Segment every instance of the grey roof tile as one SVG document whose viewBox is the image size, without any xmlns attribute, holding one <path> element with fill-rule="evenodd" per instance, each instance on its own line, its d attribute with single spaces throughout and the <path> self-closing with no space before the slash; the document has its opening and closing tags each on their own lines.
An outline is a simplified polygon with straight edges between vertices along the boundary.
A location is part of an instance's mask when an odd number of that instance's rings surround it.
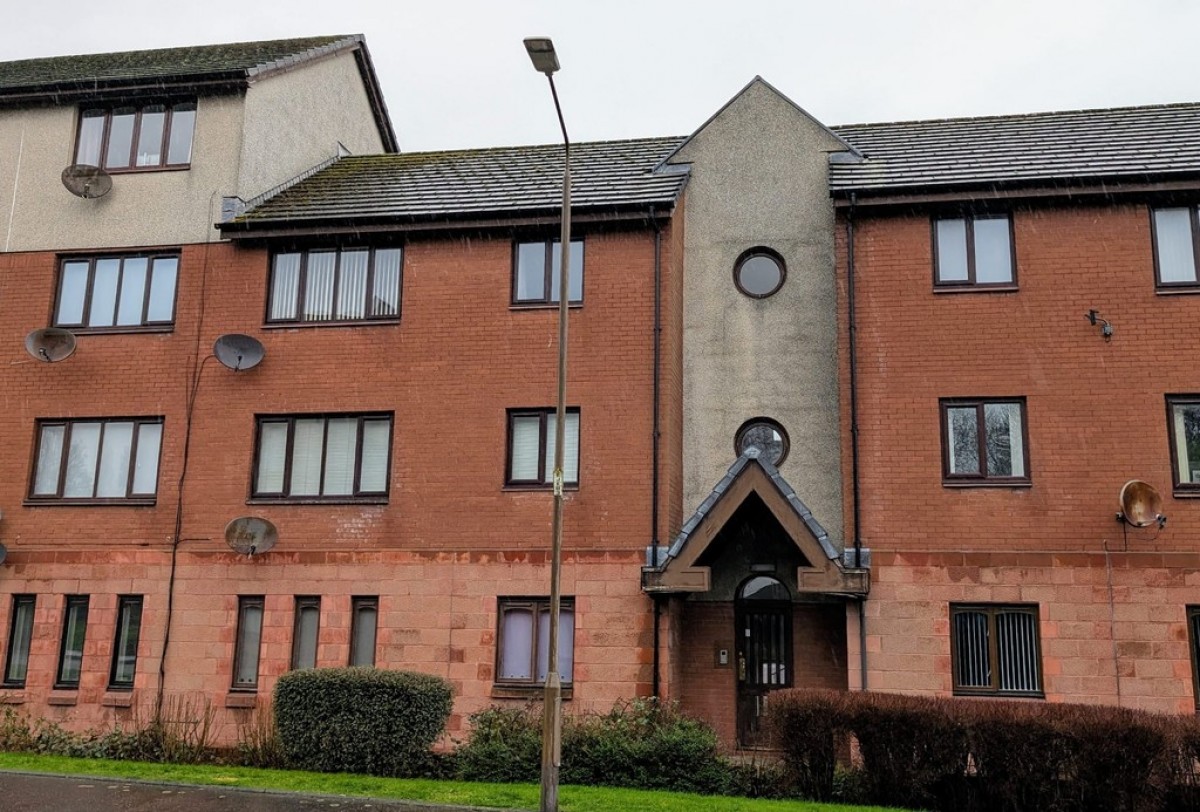
<svg viewBox="0 0 1200 812">
<path fill-rule="evenodd" d="M 855 191 L 864 194 L 995 186 L 1039 186 L 1077 182 L 1162 180 L 1174 177 L 1200 177 L 1200 103 L 1181 104 L 1000 116 L 839 126 L 830 128 L 867 156 L 863 161 L 830 163 L 830 189 L 835 195 Z"/>
<path fill-rule="evenodd" d="M 243 215 L 222 226 L 227 230 L 302 226 L 328 222 L 378 222 L 445 219 L 531 212 L 555 212 L 561 205 L 563 161 L 562 145 L 544 145 L 388 155 L 349 156 L 250 208 Z M 681 138 L 655 138 L 572 144 L 572 210 L 672 207 L 688 178 L 685 172 L 652 172 L 663 156 L 679 144 Z"/>
<path fill-rule="evenodd" d="M 35 87 L 51 91 L 57 86 L 74 88 L 82 83 L 100 85 L 168 78 L 172 79 L 228 73 L 249 76 L 256 72 L 303 59 L 314 52 L 360 42 L 359 35 L 330 35 L 318 37 L 171 48 L 42 58 L 5 62 L 0 62 L 0 97 Z"/>
</svg>

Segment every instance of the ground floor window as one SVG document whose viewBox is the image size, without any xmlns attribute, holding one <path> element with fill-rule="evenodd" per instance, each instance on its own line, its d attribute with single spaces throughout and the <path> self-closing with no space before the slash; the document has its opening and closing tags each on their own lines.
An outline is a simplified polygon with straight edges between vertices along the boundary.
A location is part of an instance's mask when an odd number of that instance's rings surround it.
<svg viewBox="0 0 1200 812">
<path fill-rule="evenodd" d="M 3 680 L 2 684 L 7 687 L 24 687 L 27 674 L 36 599 L 35 595 L 13 595 L 9 632 Z"/>
<path fill-rule="evenodd" d="M 1189 636 L 1190 657 L 1192 664 L 1192 668 L 1194 688 L 1194 701 L 1198 710 L 1200 710 L 1200 606 L 1194 605 L 1187 607 L 1187 617 Z"/>
<path fill-rule="evenodd" d="M 550 619 L 549 598 L 500 598 L 498 608 L 497 663 L 497 684 L 516 686 L 544 686 L 549 666 L 549 647 Z M 574 598 L 562 598 L 560 603 L 559 624 L 559 665 L 560 679 L 565 686 L 573 681 Z"/>
<path fill-rule="evenodd" d="M 351 647 L 349 665 L 354 666 L 374 666 L 375 662 L 378 615 L 378 597 L 369 597 L 360 596 L 352 598 L 352 610 Z"/>
<path fill-rule="evenodd" d="M 959 694 L 980 694 L 1038 696 L 1042 694 L 1042 681 L 1038 605 L 951 604 L 951 645 L 954 693 Z"/>
<path fill-rule="evenodd" d="M 291 669 L 313 668 L 316 666 L 321 600 L 319 596 L 296 596 L 295 601 L 295 610 L 293 644 L 291 663 Z"/>
<path fill-rule="evenodd" d="M 85 595 L 70 595 L 65 597 L 64 608 L 64 616 L 58 669 L 55 684 L 55 688 L 78 688 L 81 674 L 89 604 L 89 597 Z"/>
<path fill-rule="evenodd" d="M 123 689 L 132 689 L 134 681 L 141 622 L 143 598 L 139 596 L 119 596 L 118 601 L 118 611 L 109 684 L 110 688 Z"/>
<path fill-rule="evenodd" d="M 233 689 L 249 691 L 257 690 L 264 607 L 264 596 L 238 596 L 238 620 L 232 685 Z"/>
</svg>

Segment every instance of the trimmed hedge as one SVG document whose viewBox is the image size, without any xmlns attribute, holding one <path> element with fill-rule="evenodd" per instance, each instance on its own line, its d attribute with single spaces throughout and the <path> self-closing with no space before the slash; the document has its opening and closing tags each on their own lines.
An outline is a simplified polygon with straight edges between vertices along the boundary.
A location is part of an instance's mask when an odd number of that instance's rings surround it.
<svg viewBox="0 0 1200 812">
<path fill-rule="evenodd" d="M 1200 756 L 1200 721 L 1193 717 L 1164 716 L 1112 707 L 987 700 L 937 699 L 878 693 L 789 691 L 772 694 L 771 718 L 778 746 L 783 750 L 789 773 L 801 795 L 823 801 L 833 796 L 835 762 L 857 750 L 856 783 L 863 791 L 862 802 L 969 812 L 1008 812 L 1012 810 L 1127 810 L 1135 812 L 1194 808 L 1200 788 L 1196 757 Z"/>
<path fill-rule="evenodd" d="M 404 776 L 423 772 L 429 760 L 429 748 L 442 735 L 452 707 L 452 688 L 444 679 L 430 675 L 365 667 L 302 669 L 282 675 L 275 686 L 273 705 L 276 725 L 283 752 L 290 765 L 303 769 L 330 772 L 353 772 L 389 776 Z"/>
</svg>

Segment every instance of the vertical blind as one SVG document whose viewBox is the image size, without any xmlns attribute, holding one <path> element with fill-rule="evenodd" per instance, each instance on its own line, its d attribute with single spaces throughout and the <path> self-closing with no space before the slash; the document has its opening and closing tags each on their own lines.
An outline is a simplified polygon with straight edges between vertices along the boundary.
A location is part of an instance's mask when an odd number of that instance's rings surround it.
<svg viewBox="0 0 1200 812">
<path fill-rule="evenodd" d="M 402 269 L 402 249 L 348 249 L 282 253 L 275 255 L 271 282 L 269 316 L 270 321 L 326 322 L 398 317 Z"/>
<path fill-rule="evenodd" d="M 391 418 L 383 416 L 347 416 L 334 417 L 261 418 L 259 424 L 258 458 L 253 490 L 256 496 L 323 497 L 367 496 L 387 493 L 391 430 Z"/>
</svg>

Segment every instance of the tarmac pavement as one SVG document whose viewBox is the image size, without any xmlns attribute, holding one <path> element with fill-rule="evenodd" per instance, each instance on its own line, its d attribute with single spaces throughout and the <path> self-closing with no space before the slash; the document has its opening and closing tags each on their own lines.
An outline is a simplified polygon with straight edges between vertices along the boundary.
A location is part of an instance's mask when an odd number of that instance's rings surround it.
<svg viewBox="0 0 1200 812">
<path fill-rule="evenodd" d="M 479 812 L 477 808 L 347 797 L 264 791 L 248 789 L 114 780 L 91 776 L 63 776 L 4 771 L 0 771 L 0 812 L 289 812 L 296 810 L 315 812 Z"/>
</svg>

